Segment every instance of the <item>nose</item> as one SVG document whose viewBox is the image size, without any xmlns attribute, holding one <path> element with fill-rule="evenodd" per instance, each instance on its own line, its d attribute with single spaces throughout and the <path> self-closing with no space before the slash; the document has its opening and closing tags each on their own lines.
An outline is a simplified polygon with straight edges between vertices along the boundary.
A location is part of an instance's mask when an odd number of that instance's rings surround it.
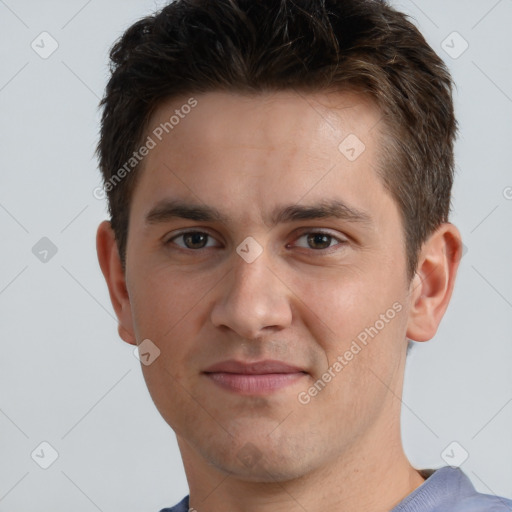
<svg viewBox="0 0 512 512">
<path fill-rule="evenodd" d="M 270 331 L 279 331 L 289 326 L 292 321 L 292 313 L 290 305 L 290 300 L 293 294 L 277 271 L 270 266 L 266 250 L 255 260 L 249 263 L 235 253 L 233 271 L 228 274 L 221 284 L 218 298 L 215 302 L 211 311 L 211 320 L 214 326 L 235 331 L 241 338 L 254 340 Z"/>
</svg>

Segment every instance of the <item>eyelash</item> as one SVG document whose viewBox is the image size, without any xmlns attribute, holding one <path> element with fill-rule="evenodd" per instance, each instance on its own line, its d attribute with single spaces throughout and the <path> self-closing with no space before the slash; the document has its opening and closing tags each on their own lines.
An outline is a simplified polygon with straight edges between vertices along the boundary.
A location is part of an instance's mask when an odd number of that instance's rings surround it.
<svg viewBox="0 0 512 512">
<path fill-rule="evenodd" d="M 336 239 L 339 243 L 333 246 L 321 249 L 306 248 L 302 247 L 302 249 L 309 249 L 317 253 L 327 253 L 327 251 L 332 252 L 332 249 L 340 245 L 342 246 L 347 244 L 348 240 L 338 238 L 332 234 L 327 231 L 315 230 L 310 231 L 304 231 L 300 233 L 296 239 L 297 240 L 301 238 L 306 235 L 314 234 L 324 235 L 330 237 L 331 241 Z M 175 240 L 186 235 L 197 234 L 201 234 L 205 235 L 210 238 L 214 239 L 214 237 L 209 233 L 205 231 L 195 230 L 187 230 L 189 231 L 184 231 L 168 239 L 164 244 L 166 246 L 171 244 Z M 208 249 L 212 247 L 204 247 L 197 249 L 193 249 L 185 247 L 182 247 L 178 245 L 178 249 L 184 251 L 192 251 L 197 252 Z"/>
</svg>

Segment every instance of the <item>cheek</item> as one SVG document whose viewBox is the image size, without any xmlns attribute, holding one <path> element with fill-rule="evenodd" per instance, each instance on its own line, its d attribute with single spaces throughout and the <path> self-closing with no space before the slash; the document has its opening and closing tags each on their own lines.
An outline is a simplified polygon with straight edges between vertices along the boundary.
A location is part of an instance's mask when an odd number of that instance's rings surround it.
<svg viewBox="0 0 512 512">
<path fill-rule="evenodd" d="M 152 269 L 146 272 L 140 272 L 134 281 L 133 292 L 129 294 L 136 332 L 138 339 L 148 338 L 158 345 L 170 337 L 179 336 L 179 332 L 191 324 L 196 317 L 194 311 L 201 307 L 201 299 L 209 288 L 205 279 L 200 280 L 196 277 L 168 269 Z"/>
<path fill-rule="evenodd" d="M 342 349 L 346 343 L 371 321 L 375 321 L 375 315 L 379 312 L 386 300 L 381 291 L 374 286 L 376 280 L 367 270 L 344 267 L 337 269 L 330 269 L 329 276 L 312 276 L 296 280 L 297 296 L 301 298 L 302 304 L 301 316 L 309 320 L 308 327 L 315 336 L 319 344 L 323 345 L 325 349 Z"/>
<path fill-rule="evenodd" d="M 406 321 L 405 292 L 393 280 L 393 276 L 359 270 L 342 268 L 338 273 L 338 277 L 326 280 L 312 279 L 302 281 L 300 292 L 296 295 L 304 298 L 298 313 L 303 323 L 325 355 L 325 369 L 330 368 L 340 356 L 343 360 L 343 380 L 366 385 L 368 380 L 376 380 L 371 371 L 387 373 L 392 372 L 405 342 Z"/>
<path fill-rule="evenodd" d="M 135 330 L 138 342 L 149 338 L 160 350 L 159 356 L 149 365 L 141 365 L 142 372 L 151 396 L 157 408 L 169 425 L 183 435 L 182 425 L 189 425 L 193 418 L 198 417 L 205 421 L 201 411 L 197 409 L 197 405 L 190 397 L 190 384 L 187 380 L 187 355 L 190 350 L 190 341 L 198 338 L 198 331 L 204 318 L 199 316 L 204 307 L 205 293 L 213 286 L 208 286 L 204 279 L 199 282 L 191 276 L 180 274 L 169 269 L 140 272 L 139 277 L 133 283 L 133 293 L 131 301 Z M 174 411 L 179 411 L 190 419 L 185 418 L 184 423 L 179 421 Z"/>
<path fill-rule="evenodd" d="M 374 422 L 389 398 L 391 389 L 398 393 L 395 382 L 405 335 L 405 310 L 402 297 L 389 289 L 390 283 L 381 283 L 383 288 L 375 286 L 373 280 L 362 277 L 351 279 L 347 275 L 337 281 L 331 280 L 320 287 L 315 286 L 309 287 L 303 317 L 309 319 L 308 329 L 325 354 L 325 361 L 312 380 L 310 388 L 304 390 L 311 398 L 311 406 L 320 416 L 336 418 L 328 427 L 333 437 L 340 435 L 340 430 L 346 429 L 341 437 L 355 436 Z"/>
</svg>

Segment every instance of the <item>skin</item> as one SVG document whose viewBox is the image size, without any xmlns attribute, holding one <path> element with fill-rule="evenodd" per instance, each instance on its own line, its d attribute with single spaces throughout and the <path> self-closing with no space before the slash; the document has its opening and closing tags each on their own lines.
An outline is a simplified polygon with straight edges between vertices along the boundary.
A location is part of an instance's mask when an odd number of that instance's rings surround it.
<svg viewBox="0 0 512 512">
<path fill-rule="evenodd" d="M 136 345 L 149 338 L 160 350 L 160 356 L 142 370 L 155 405 L 176 434 L 190 489 L 190 506 L 200 512 L 241 511 L 388 511 L 425 481 L 404 455 L 400 434 L 400 413 L 407 340 L 425 341 L 433 338 L 450 300 L 461 253 L 460 232 L 450 223 L 443 223 L 422 247 L 414 279 L 407 281 L 404 233 L 397 206 L 377 176 L 380 136 L 384 128 L 378 107 L 357 93 L 319 93 L 304 95 L 282 91 L 249 96 L 218 91 L 194 96 L 199 103 L 147 156 L 131 202 L 126 270 L 123 274 L 110 222 L 101 222 L 97 235 L 98 257 L 119 322 L 119 334 L 124 341 Z M 202 373 L 209 365 L 229 359 L 248 361 L 275 359 L 300 367 L 307 373 L 288 387 L 262 395 L 242 395 L 220 388 Z M 337 199 L 369 215 L 369 224 L 333 218 L 294 220 L 270 226 L 270 213 L 283 205 L 311 205 L 325 199 Z M 299 403 L 298 394 L 308 390 L 366 328 L 372 326 L 397 302 L 402 308 L 307 404 Z M 144 218 L 157 203 L 167 197 L 216 208 L 226 217 L 225 222 L 171 218 L 163 222 L 147 224 Z M 352 162 L 337 148 L 349 133 L 356 134 L 366 149 Z M 188 98 L 182 97 L 162 104 L 151 118 L 150 128 L 166 121 Z M 264 251 L 249 264 L 235 250 L 250 235 Z M 188 228 L 210 235 L 198 241 L 176 236 Z M 307 237 L 313 229 L 333 238 Z"/>
</svg>

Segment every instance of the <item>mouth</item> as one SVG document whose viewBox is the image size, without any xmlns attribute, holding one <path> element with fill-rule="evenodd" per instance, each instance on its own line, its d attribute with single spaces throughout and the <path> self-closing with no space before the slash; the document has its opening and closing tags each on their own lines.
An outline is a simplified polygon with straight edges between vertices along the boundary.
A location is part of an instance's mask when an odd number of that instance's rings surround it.
<svg viewBox="0 0 512 512">
<path fill-rule="evenodd" d="M 308 375 L 306 371 L 300 368 L 283 362 L 270 360 L 248 363 L 232 360 L 214 364 L 202 373 L 215 384 L 225 390 L 244 395 L 258 395 L 272 393 L 291 385 L 302 379 Z"/>
</svg>

